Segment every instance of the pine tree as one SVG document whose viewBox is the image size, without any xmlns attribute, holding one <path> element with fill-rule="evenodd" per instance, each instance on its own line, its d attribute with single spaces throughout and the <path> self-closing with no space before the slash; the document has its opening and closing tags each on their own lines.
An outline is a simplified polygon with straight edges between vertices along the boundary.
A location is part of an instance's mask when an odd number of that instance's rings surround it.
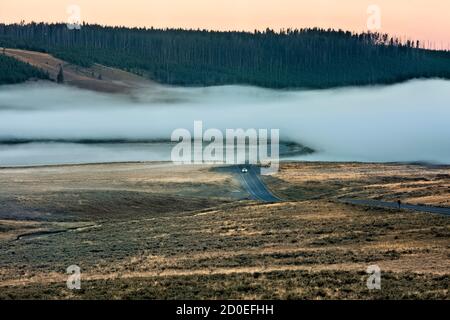
<svg viewBox="0 0 450 320">
<path fill-rule="evenodd" d="M 62 65 L 60 65 L 60 67 L 57 77 L 57 83 L 61 84 L 64 83 L 64 74 Z"/>
</svg>

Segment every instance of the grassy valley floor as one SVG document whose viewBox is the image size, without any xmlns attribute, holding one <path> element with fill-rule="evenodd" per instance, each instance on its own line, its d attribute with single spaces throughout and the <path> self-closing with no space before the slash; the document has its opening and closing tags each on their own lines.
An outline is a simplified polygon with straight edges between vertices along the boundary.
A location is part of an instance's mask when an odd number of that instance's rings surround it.
<svg viewBox="0 0 450 320">
<path fill-rule="evenodd" d="M 0 168 L 0 299 L 7 299 L 264 299 L 448 299 L 450 282 L 450 217 L 422 213 L 346 205 L 338 201 L 340 197 L 376 198 L 389 200 L 400 196 L 405 201 L 446 206 L 449 198 L 449 168 L 406 165 L 307 163 L 284 163 L 277 175 L 263 179 L 272 190 L 287 201 L 272 205 L 246 200 L 248 196 L 233 175 L 204 166 L 174 166 L 163 163 L 138 163 L 30 168 Z M 82 289 L 78 291 L 67 290 L 66 267 L 77 264 L 81 269 Z M 382 290 L 367 290 L 367 266 L 375 264 L 382 269 Z"/>
</svg>

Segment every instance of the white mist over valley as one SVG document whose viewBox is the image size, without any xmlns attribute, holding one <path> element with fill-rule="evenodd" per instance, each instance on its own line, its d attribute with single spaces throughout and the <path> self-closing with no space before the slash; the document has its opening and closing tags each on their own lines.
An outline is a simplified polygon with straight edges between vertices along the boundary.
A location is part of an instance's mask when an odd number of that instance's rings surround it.
<svg viewBox="0 0 450 320">
<path fill-rule="evenodd" d="M 315 150 L 312 154 L 289 156 L 285 159 L 320 161 L 410 162 L 421 161 L 450 164 L 450 81 L 438 80 L 417 80 L 397 85 L 319 90 L 272 90 L 242 86 L 231 86 L 200 88 L 184 88 L 157 86 L 137 91 L 130 95 L 102 94 L 69 87 L 42 83 L 7 86 L 0 87 L 0 166 L 123 161 L 145 161 L 170 160 L 171 145 L 169 141 L 172 131 L 178 128 L 193 130 L 194 120 L 203 120 L 204 129 L 215 128 L 223 130 L 230 128 L 280 129 L 281 140 L 297 143 Z"/>
</svg>

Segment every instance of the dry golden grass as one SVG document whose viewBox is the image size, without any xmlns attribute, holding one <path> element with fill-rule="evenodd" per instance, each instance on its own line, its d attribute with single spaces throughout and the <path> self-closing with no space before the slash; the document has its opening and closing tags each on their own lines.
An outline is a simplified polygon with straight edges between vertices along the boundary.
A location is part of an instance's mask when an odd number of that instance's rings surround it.
<svg viewBox="0 0 450 320">
<path fill-rule="evenodd" d="M 401 200 L 413 204 L 424 204 L 440 206 L 450 206 L 450 166 L 437 166 L 397 164 L 332 163 L 282 163 L 280 172 L 274 177 L 266 179 L 267 183 L 278 193 L 286 198 L 294 200 L 317 198 L 322 198 L 326 199 L 342 197 L 350 198 L 373 199 L 391 201 Z"/>
<path fill-rule="evenodd" d="M 7 55 L 36 67 L 49 73 L 51 79 L 56 80 L 57 75 L 61 66 L 63 66 L 65 83 L 71 85 L 84 89 L 86 89 L 103 92 L 114 93 L 118 92 L 120 93 L 127 92 L 133 89 L 152 86 L 154 83 L 149 80 L 125 71 L 96 64 L 89 68 L 74 65 L 45 53 L 16 49 L 7 48 L 5 52 Z M 98 79 L 100 74 L 102 80 Z"/>
<path fill-rule="evenodd" d="M 448 217 L 443 216 L 394 210 L 374 209 L 342 204 L 334 200 L 342 191 L 336 187 L 338 177 L 353 190 L 376 190 L 378 196 L 385 187 L 380 181 L 387 169 L 398 179 L 406 175 L 412 181 L 414 167 L 404 166 L 349 165 L 317 164 L 285 164 L 278 176 L 267 178 L 273 191 L 292 197 L 295 193 L 305 196 L 304 188 L 310 181 L 305 171 L 324 188 L 331 182 L 326 192 L 332 196 L 272 204 L 263 204 L 250 201 L 235 201 L 247 195 L 230 175 L 203 166 L 176 167 L 166 164 L 148 164 L 144 163 L 54 167 L 0 170 L 0 197 L 6 199 L 20 221 L 20 208 L 29 214 L 30 227 L 38 227 L 43 223 L 50 230 L 77 225 L 92 225 L 96 226 L 18 240 L 0 238 L 0 298 L 52 298 L 65 299 L 88 298 L 128 299 L 141 298 L 178 299 L 227 298 L 323 299 L 340 298 L 376 299 L 382 298 L 447 299 L 450 280 L 450 225 Z M 65 268 L 74 263 L 82 268 L 82 291 L 74 292 L 65 288 Z M 366 267 L 373 264 L 380 265 L 383 290 L 374 293 L 366 289 Z M 364 185 L 373 182 L 382 187 L 365 189 Z M 358 172 L 353 179 L 347 173 L 352 171 Z M 425 172 L 430 178 L 437 173 Z M 12 194 L 21 201 L 12 201 Z M 31 209 L 39 211 L 33 217 Z"/>
</svg>

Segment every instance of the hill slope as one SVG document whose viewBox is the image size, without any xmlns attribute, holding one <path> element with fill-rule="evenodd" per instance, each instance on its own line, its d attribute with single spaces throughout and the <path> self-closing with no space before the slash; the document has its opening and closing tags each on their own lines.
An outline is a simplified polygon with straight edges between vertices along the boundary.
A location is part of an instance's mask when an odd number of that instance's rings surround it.
<svg viewBox="0 0 450 320">
<path fill-rule="evenodd" d="M 24 25 L 0 25 L 0 46 L 4 46 L 46 52 L 69 62 L 88 67 L 96 63 L 122 69 L 146 76 L 162 83 L 181 85 L 205 85 L 248 84 L 276 88 L 292 88 L 296 87 L 319 88 L 353 85 L 387 84 L 415 78 L 441 77 L 450 79 L 450 52 L 435 52 L 422 49 L 420 43 L 409 41 L 403 43 L 398 39 L 377 33 L 357 34 L 341 31 L 314 29 L 290 30 L 279 33 L 270 30 L 252 33 L 238 32 L 220 32 L 193 30 L 167 30 L 115 27 L 105 27 L 97 25 L 83 25 L 80 30 L 69 30 L 65 24 L 31 24 Z"/>
<path fill-rule="evenodd" d="M 125 92 L 131 89 L 152 85 L 151 81 L 131 73 L 97 64 L 94 64 L 90 67 L 83 67 L 69 63 L 63 60 L 56 58 L 51 55 L 44 53 L 32 51 L 16 49 L 5 49 L 5 55 L 21 62 L 34 67 L 40 70 L 55 82 L 61 65 L 63 69 L 64 79 L 65 84 L 76 86 L 80 88 L 93 90 L 103 92 Z"/>
<path fill-rule="evenodd" d="M 1 52 L 0 57 L 0 84 L 11 84 L 23 82 L 32 78 L 39 79 L 48 79 L 48 75 L 44 72 L 26 63 L 18 61 L 17 60 L 7 56 L 8 55 L 4 54 L 0 47 Z"/>
</svg>

